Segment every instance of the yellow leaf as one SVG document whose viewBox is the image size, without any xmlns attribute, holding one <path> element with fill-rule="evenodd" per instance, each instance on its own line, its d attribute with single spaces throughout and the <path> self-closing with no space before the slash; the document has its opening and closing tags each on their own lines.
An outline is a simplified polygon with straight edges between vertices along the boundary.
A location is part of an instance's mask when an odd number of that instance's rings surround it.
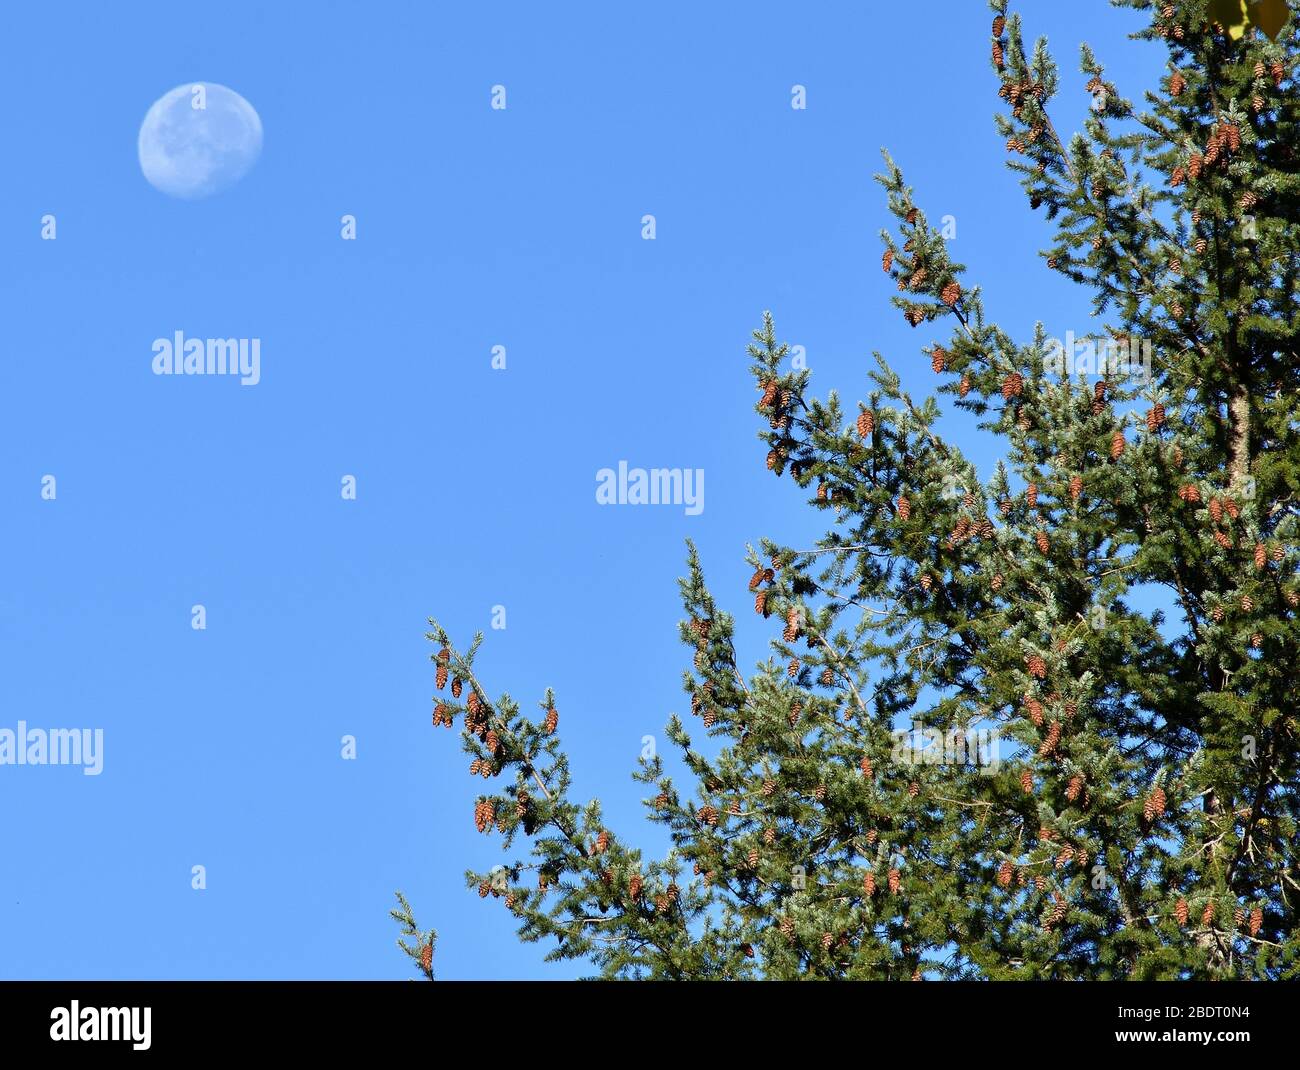
<svg viewBox="0 0 1300 1070">
<path fill-rule="evenodd" d="M 1210 18 L 1222 24 L 1227 30 L 1233 39 L 1239 39 L 1244 33 L 1248 17 L 1246 0 L 1211 0 L 1209 7 Z"/>
<path fill-rule="evenodd" d="M 1289 13 L 1287 0 L 1252 0 L 1249 12 L 1251 22 L 1272 40 L 1276 40 L 1288 19 Z"/>
</svg>

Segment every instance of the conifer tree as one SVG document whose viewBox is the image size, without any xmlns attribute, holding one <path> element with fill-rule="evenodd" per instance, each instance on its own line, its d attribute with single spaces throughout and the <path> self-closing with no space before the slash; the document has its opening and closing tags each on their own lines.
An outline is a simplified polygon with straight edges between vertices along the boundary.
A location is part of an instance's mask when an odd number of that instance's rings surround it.
<svg viewBox="0 0 1300 1070">
<path fill-rule="evenodd" d="M 938 400 L 912 398 L 880 355 L 859 401 L 813 395 L 810 371 L 792 369 L 768 314 L 749 345 L 768 469 L 826 517 L 826 534 L 803 550 L 766 540 L 751 555 L 751 590 L 714 598 L 692 545 L 681 585 L 691 720 L 667 725 L 693 783 L 678 785 L 657 756 L 641 761 L 648 819 L 667 827 L 673 847 L 665 859 L 645 858 L 630 834 L 607 827 L 598 804 L 572 801 L 555 695 L 547 691 L 533 717 L 474 674 L 479 638 L 462 651 L 434 621 L 435 726 L 461 727 L 471 771 L 485 786 L 472 807 L 478 829 L 531 852 L 469 882 L 516 917 L 522 939 L 547 943 L 550 959 L 586 958 L 608 976 L 636 978 L 1275 978 L 1300 976 L 1297 897 L 1300 431 L 1300 159 L 1297 10 L 1212 0 L 1112 0 L 1151 16 L 1140 36 L 1167 45 L 1168 70 L 1141 107 L 1122 96 L 1088 46 L 1080 53 L 1092 105 L 1081 131 L 1064 141 L 1050 118 L 1059 72 L 1043 41 L 1027 46 L 1019 18 L 992 0 L 991 57 L 1005 108 L 996 120 L 1029 204 L 1046 233 L 1045 266 L 1088 290 L 1108 336 L 1101 368 L 1076 369 L 1042 329 L 1019 342 L 1002 330 L 889 157 L 881 176 L 894 226 L 883 232 L 883 268 L 899 285 L 894 305 L 916 330 L 940 394 L 977 417 L 1002 458 L 986 479 L 942 431 Z M 747 674 L 727 606 L 747 598 L 774 629 L 769 658 Z M 997 732 L 998 762 L 972 762 L 969 745 L 984 730 Z M 898 726 L 925 725 L 928 750 L 900 748 Z M 1154 590 L 1168 609 L 1139 608 Z"/>
</svg>

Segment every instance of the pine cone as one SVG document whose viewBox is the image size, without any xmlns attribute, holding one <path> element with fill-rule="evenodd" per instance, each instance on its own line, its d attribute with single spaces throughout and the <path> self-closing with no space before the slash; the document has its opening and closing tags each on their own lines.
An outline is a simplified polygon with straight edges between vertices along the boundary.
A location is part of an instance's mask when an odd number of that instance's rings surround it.
<svg viewBox="0 0 1300 1070">
<path fill-rule="evenodd" d="M 971 386 L 971 379 L 969 373 L 964 373 L 960 381 L 958 389 L 959 396 L 964 398 L 970 392 Z"/>
<path fill-rule="evenodd" d="M 1169 89 L 1171 96 L 1180 96 L 1184 91 L 1186 87 L 1186 79 L 1178 72 L 1176 71 L 1170 76 Z"/>
<path fill-rule="evenodd" d="M 1009 887 L 1013 878 L 1015 870 L 1013 863 L 1009 860 L 1004 860 L 999 868 L 997 879 L 998 884 L 1004 888 Z"/>
<path fill-rule="evenodd" d="M 996 39 L 1002 36 L 1005 26 L 1005 19 L 1001 14 L 994 18 L 992 25 L 992 34 Z"/>
<path fill-rule="evenodd" d="M 1040 552 L 1046 555 L 1049 551 L 1050 545 L 1047 534 L 1043 531 L 1039 530 L 1036 535 L 1035 540 Z"/>
<path fill-rule="evenodd" d="M 1261 541 L 1255 544 L 1254 553 L 1254 560 L 1255 566 L 1259 571 L 1266 567 L 1268 559 L 1268 554 L 1266 546 Z"/>
<path fill-rule="evenodd" d="M 876 880 L 873 872 L 869 871 L 864 875 L 863 882 L 863 886 L 864 894 L 868 897 L 874 896 L 876 889 Z"/>
<path fill-rule="evenodd" d="M 953 281 L 945 285 L 942 290 L 940 296 L 942 301 L 951 308 L 960 300 L 962 292 L 960 286 L 957 282 Z"/>
<path fill-rule="evenodd" d="M 1144 803 L 1143 812 L 1144 820 L 1148 823 L 1163 815 L 1166 804 L 1166 795 L 1162 787 L 1158 786 L 1148 795 Z"/>
<path fill-rule="evenodd" d="M 1038 499 L 1038 488 L 1036 483 L 1030 483 L 1026 490 L 1026 498 L 1028 506 L 1032 509 L 1037 507 Z"/>
<path fill-rule="evenodd" d="M 1050 725 L 1047 735 L 1039 749 L 1038 753 L 1039 757 L 1045 757 L 1054 751 L 1060 739 L 1061 733 L 1061 724 L 1058 720 L 1053 720 Z"/>
<path fill-rule="evenodd" d="M 864 410 L 859 415 L 857 419 L 857 431 L 860 438 L 865 439 L 871 435 L 874 427 L 874 418 L 873 413 L 869 410 Z"/>
<path fill-rule="evenodd" d="M 1179 488 L 1178 494 L 1180 498 L 1187 503 L 1194 504 L 1200 501 L 1200 492 L 1198 487 L 1194 484 L 1185 484 Z"/>
<path fill-rule="evenodd" d="M 947 353 L 941 346 L 935 346 L 932 352 L 932 359 L 931 363 L 933 372 L 937 374 L 942 373 L 946 367 Z"/>
<path fill-rule="evenodd" d="M 755 612 L 766 617 L 770 615 L 767 606 L 767 592 L 763 590 L 759 590 L 756 594 L 755 599 Z"/>
<path fill-rule="evenodd" d="M 558 726 L 558 713 L 553 707 L 548 709 L 543 725 L 544 731 L 548 734 L 553 734 Z"/>
<path fill-rule="evenodd" d="M 1067 799 L 1072 802 L 1076 801 L 1079 797 L 1083 786 L 1083 777 L 1077 774 L 1071 778 L 1067 787 L 1066 794 Z"/>
<path fill-rule="evenodd" d="M 783 635 L 784 641 L 788 643 L 795 641 L 800 633 L 799 622 L 799 612 L 797 608 L 792 606 L 788 609 L 786 617 L 786 626 Z"/>
<path fill-rule="evenodd" d="M 901 886 L 901 876 L 900 871 L 896 868 L 891 868 L 888 872 L 888 886 L 890 894 L 897 894 Z"/>
<path fill-rule="evenodd" d="M 891 271 L 894 259 L 894 255 L 893 250 L 887 248 L 882 255 L 882 270 L 887 273 Z"/>
<path fill-rule="evenodd" d="M 1110 455 L 1113 460 L 1118 460 L 1124 451 L 1126 443 L 1124 435 L 1122 431 L 1117 429 L 1113 434 L 1110 449 Z"/>
<path fill-rule="evenodd" d="M 463 690 L 463 682 L 459 677 L 452 679 L 451 690 L 454 699 L 459 699 Z"/>
<path fill-rule="evenodd" d="M 602 829 L 596 838 L 593 849 L 595 854 L 602 854 L 607 850 L 611 839 L 610 834 L 607 830 Z"/>
<path fill-rule="evenodd" d="M 1070 479 L 1069 488 L 1071 499 L 1076 502 L 1080 499 L 1083 482 L 1081 475 L 1076 474 Z"/>
<path fill-rule="evenodd" d="M 872 763 L 869 756 L 864 754 L 861 758 L 859 764 L 862 775 L 868 778 L 873 777 L 874 772 Z"/>
<path fill-rule="evenodd" d="M 911 510 L 911 506 L 907 496 L 900 496 L 897 501 L 896 509 L 899 519 L 904 522 L 910 520 Z"/>
<path fill-rule="evenodd" d="M 1025 794 L 1031 794 L 1033 791 L 1033 777 L 1030 771 L 1027 769 L 1022 772 L 1020 780 L 1022 789 Z"/>
<path fill-rule="evenodd" d="M 1012 372 L 1004 379 L 1001 390 L 1004 400 L 1009 400 L 1013 397 L 1021 395 L 1023 391 L 1024 381 L 1023 376 L 1018 372 Z"/>
<path fill-rule="evenodd" d="M 1256 906 L 1250 911 L 1249 922 L 1249 932 L 1252 937 L 1256 936 L 1262 927 L 1263 919 L 1263 910 L 1261 906 Z"/>
<path fill-rule="evenodd" d="M 1035 726 L 1041 726 L 1044 719 L 1044 712 L 1042 704 L 1036 699 L 1030 698 L 1026 703 L 1026 708 L 1032 722 Z"/>
<path fill-rule="evenodd" d="M 1154 434 L 1165 423 L 1166 417 L 1165 407 L 1158 401 L 1148 412 L 1146 416 L 1146 425 L 1149 432 Z"/>
<path fill-rule="evenodd" d="M 1215 917 L 1215 903 L 1212 899 L 1206 902 L 1201 918 L 1201 925 L 1204 927 L 1211 925 Z"/>
</svg>

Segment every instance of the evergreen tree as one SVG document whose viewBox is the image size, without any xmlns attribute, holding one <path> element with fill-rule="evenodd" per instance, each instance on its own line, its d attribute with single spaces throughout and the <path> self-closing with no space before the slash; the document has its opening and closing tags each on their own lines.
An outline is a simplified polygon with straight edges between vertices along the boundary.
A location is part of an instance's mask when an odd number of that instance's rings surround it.
<svg viewBox="0 0 1300 1070">
<path fill-rule="evenodd" d="M 474 675 L 479 636 L 463 651 L 431 620 L 437 690 L 434 725 L 461 724 L 471 772 L 493 782 L 473 807 L 479 830 L 531 843 L 531 857 L 470 877 L 480 896 L 504 901 L 525 940 L 547 942 L 551 959 L 588 958 L 607 976 L 669 978 L 1271 978 L 1300 976 L 1296 679 L 1300 658 L 1300 425 L 1297 420 L 1300 265 L 1300 101 L 1295 10 L 1267 2 L 1112 0 L 1151 15 L 1141 38 L 1165 41 L 1169 68 L 1141 110 L 1120 94 L 1086 45 L 1080 55 L 1093 105 L 1082 132 L 1063 142 L 1049 116 L 1059 73 L 1043 41 L 1027 48 L 1018 17 L 993 0 L 992 57 L 1006 111 L 996 120 L 1030 204 L 1053 227 L 1045 264 L 1090 291 L 1108 337 L 1100 369 L 1077 368 L 1043 331 L 1019 343 L 998 327 L 890 159 L 880 177 L 896 227 L 883 233 L 883 269 L 898 281 L 897 309 L 922 333 L 939 390 L 1004 446 L 988 481 L 941 431 L 936 399 L 914 400 L 880 356 L 862 401 L 812 395 L 809 371 L 791 369 L 768 314 L 749 347 L 770 471 L 795 484 L 827 519 L 827 533 L 807 550 L 766 542 L 751 556 L 754 609 L 781 629 L 768 660 L 747 677 L 733 642 L 734 620 L 707 588 L 694 547 L 689 549 L 681 636 L 695 654 L 683 681 L 698 729 L 673 718 L 667 729 L 695 783 L 679 787 L 656 755 L 641 762 L 648 817 L 670 831 L 672 852 L 654 861 L 604 824 L 599 803 L 574 803 L 551 692 L 533 718 Z M 929 748 L 901 747 L 898 725 L 924 724 Z M 1144 591 L 1163 591 L 1170 611 L 1137 608 Z M 974 745 L 996 732 L 997 762 Z"/>
</svg>

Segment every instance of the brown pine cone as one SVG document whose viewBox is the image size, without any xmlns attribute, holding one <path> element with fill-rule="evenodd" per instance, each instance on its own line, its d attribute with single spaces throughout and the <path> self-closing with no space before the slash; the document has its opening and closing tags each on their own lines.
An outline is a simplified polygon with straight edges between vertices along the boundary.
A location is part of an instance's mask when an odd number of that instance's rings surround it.
<svg viewBox="0 0 1300 1070">
<path fill-rule="evenodd" d="M 891 868 L 888 872 L 888 885 L 890 894 L 897 894 L 901 886 L 901 874 L 899 870 L 895 868 Z"/>
<path fill-rule="evenodd" d="M 935 346 L 932 352 L 932 359 L 931 363 L 933 372 L 937 374 L 942 373 L 946 367 L 947 353 L 941 346 Z"/>
<path fill-rule="evenodd" d="M 1024 381 L 1023 376 L 1018 372 L 1012 372 L 1004 379 L 1001 390 L 1004 400 L 1009 400 L 1013 397 L 1019 396 L 1023 393 Z"/>
<path fill-rule="evenodd" d="M 1258 542 L 1254 549 L 1254 562 L 1257 569 L 1261 570 L 1266 567 L 1268 559 L 1268 554 L 1266 546 L 1262 542 Z"/>
<path fill-rule="evenodd" d="M 1061 723 L 1055 720 L 1051 722 L 1047 735 L 1039 749 L 1038 754 L 1040 757 L 1044 757 L 1053 752 L 1059 742 L 1061 734 Z"/>
<path fill-rule="evenodd" d="M 1004 888 L 1009 887 L 1013 878 L 1015 869 L 1013 863 L 1009 860 L 1004 860 L 999 868 L 997 879 L 998 884 Z"/>
<path fill-rule="evenodd" d="M 962 294 L 960 285 L 956 281 L 951 281 L 943 287 L 940 295 L 942 302 L 950 307 L 954 307 L 960 299 Z"/>
<path fill-rule="evenodd" d="M 1126 445 L 1125 437 L 1122 431 L 1117 429 L 1113 434 L 1110 449 L 1110 455 L 1113 460 L 1118 460 L 1123 453 Z"/>
<path fill-rule="evenodd" d="M 558 712 L 553 707 L 548 709 L 543 725 L 544 731 L 548 734 L 553 734 L 558 726 Z"/>
<path fill-rule="evenodd" d="M 1150 822 L 1164 814 L 1166 803 L 1166 795 L 1163 787 L 1157 786 L 1148 796 L 1144 802 L 1143 815 L 1145 821 Z"/>
<path fill-rule="evenodd" d="M 897 501 L 896 509 L 899 519 L 905 522 L 910 519 L 911 511 L 911 507 L 910 502 L 906 496 L 900 496 Z"/>
<path fill-rule="evenodd" d="M 1078 799 L 1082 789 L 1083 783 L 1083 776 L 1075 774 L 1071 779 L 1067 787 L 1066 796 L 1069 801 L 1073 802 Z"/>
<path fill-rule="evenodd" d="M 863 886 L 864 894 L 868 897 L 874 896 L 876 889 L 876 880 L 873 872 L 868 871 L 863 878 Z"/>
<path fill-rule="evenodd" d="M 882 256 L 882 270 L 887 273 L 891 271 L 894 259 L 894 254 L 892 249 L 886 249 Z"/>
<path fill-rule="evenodd" d="M 452 679 L 451 689 L 453 698 L 459 699 L 463 690 L 463 682 L 459 677 Z"/>
<path fill-rule="evenodd" d="M 1071 477 L 1069 485 L 1071 500 L 1077 502 L 1081 495 L 1083 481 L 1081 476 L 1077 474 Z"/>
</svg>

